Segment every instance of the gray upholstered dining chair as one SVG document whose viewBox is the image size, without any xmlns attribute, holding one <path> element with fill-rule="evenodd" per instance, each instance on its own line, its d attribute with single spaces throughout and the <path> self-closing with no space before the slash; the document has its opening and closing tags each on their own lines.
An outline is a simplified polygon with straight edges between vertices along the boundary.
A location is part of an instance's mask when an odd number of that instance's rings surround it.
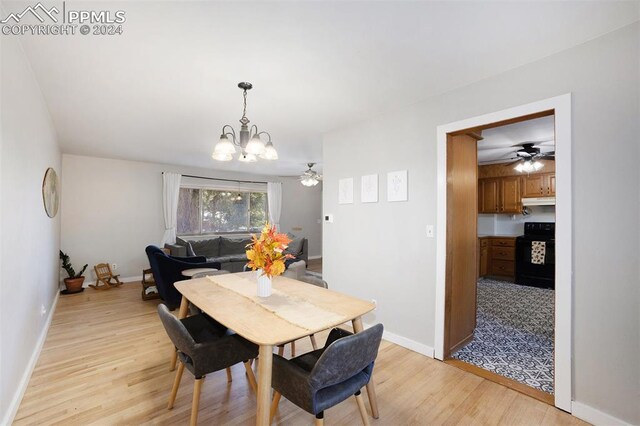
<svg viewBox="0 0 640 426">
<path fill-rule="evenodd" d="M 361 394 L 361 389 L 369 383 L 383 334 L 383 324 L 379 324 L 355 334 L 336 328 L 330 332 L 325 347 L 289 360 L 274 354 L 272 385 L 275 391 L 270 414 L 272 420 L 278 406 L 281 395 L 299 407 L 316 416 L 316 426 L 323 425 L 324 410 L 332 407 L 354 395 L 364 424 L 369 425 L 368 417 Z"/>
<path fill-rule="evenodd" d="M 286 272 L 282 275 L 290 278 L 299 280 L 309 284 L 328 289 L 328 285 L 326 281 L 312 275 L 302 273 L 296 270 L 299 269 L 306 270 L 306 264 L 303 260 L 292 264 Z M 318 349 L 314 333 L 309 336 L 314 350 Z M 291 341 L 291 356 L 295 358 L 295 341 Z M 278 346 L 278 355 L 282 356 L 284 352 L 284 348 L 285 344 Z M 296 268 L 293 273 L 287 274 L 292 268 Z"/>
<path fill-rule="evenodd" d="M 255 391 L 257 386 L 254 374 L 249 361 L 257 357 L 258 353 L 257 346 L 236 334 L 232 333 L 205 315 L 201 314 L 190 316 L 180 320 L 170 313 L 166 305 L 160 304 L 157 309 L 163 325 L 168 335 L 178 352 L 179 363 L 172 390 L 169 398 L 168 409 L 172 409 L 185 367 L 193 374 L 195 378 L 190 425 L 195 425 L 197 421 L 200 393 L 204 378 L 207 374 L 230 367 L 240 362 L 244 363 L 250 385 Z"/>
</svg>

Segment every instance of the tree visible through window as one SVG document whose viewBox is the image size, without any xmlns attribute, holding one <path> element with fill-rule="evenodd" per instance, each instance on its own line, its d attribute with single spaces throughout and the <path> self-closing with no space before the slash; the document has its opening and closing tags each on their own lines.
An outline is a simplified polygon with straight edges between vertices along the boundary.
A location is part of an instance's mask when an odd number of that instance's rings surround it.
<svg viewBox="0 0 640 426">
<path fill-rule="evenodd" d="M 177 215 L 177 234 L 182 235 L 189 235 L 246 232 L 258 232 L 263 227 L 267 220 L 267 194 L 263 192 L 242 192 L 223 190 L 191 188 L 180 188 Z"/>
</svg>

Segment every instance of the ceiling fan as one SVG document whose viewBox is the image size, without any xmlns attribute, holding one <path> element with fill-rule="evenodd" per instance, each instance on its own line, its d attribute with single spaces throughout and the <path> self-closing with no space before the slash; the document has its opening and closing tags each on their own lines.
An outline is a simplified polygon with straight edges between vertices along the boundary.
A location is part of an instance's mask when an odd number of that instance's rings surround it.
<svg viewBox="0 0 640 426">
<path fill-rule="evenodd" d="M 536 143 L 532 142 L 525 142 L 518 144 L 512 146 L 514 147 L 522 147 L 515 152 L 516 157 L 510 158 L 516 160 L 505 164 L 505 168 L 517 163 L 515 170 L 522 173 L 523 172 L 529 173 L 533 171 L 537 171 L 544 167 L 544 164 L 539 161 L 544 159 L 555 161 L 555 151 L 543 152 L 540 146 L 536 146 Z"/>
<path fill-rule="evenodd" d="M 519 159 L 555 159 L 555 151 L 551 151 L 543 152 L 540 146 L 533 142 L 524 142 L 520 144 L 513 145 L 513 147 L 521 146 L 522 148 L 514 152 Z"/>
<path fill-rule="evenodd" d="M 317 163 L 307 163 L 308 168 L 299 178 L 302 185 L 309 187 L 317 185 L 322 179 L 322 175 L 319 174 L 311 168 Z"/>
</svg>

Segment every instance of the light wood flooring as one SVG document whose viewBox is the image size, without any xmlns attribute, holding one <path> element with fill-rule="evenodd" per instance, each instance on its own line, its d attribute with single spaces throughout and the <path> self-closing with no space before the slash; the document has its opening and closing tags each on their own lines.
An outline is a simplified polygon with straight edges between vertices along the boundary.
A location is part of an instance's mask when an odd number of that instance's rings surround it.
<svg viewBox="0 0 640 426">
<path fill-rule="evenodd" d="M 194 377 L 185 372 L 173 410 L 167 410 L 166 406 L 174 375 L 168 368 L 172 348 L 156 313 L 157 301 L 141 301 L 139 283 L 129 283 L 119 288 L 103 291 L 88 289 L 77 295 L 61 296 L 41 355 L 15 419 L 15 425 L 34 424 L 89 425 L 189 424 Z M 503 424 L 507 425 L 580 424 L 580 420 L 550 406 L 495 383 L 385 341 L 381 347 L 374 372 L 381 415 L 378 420 L 371 419 L 371 425 L 454 424 Z M 201 392 L 199 424 L 252 425 L 255 421 L 256 398 L 246 379 L 243 366 L 239 364 L 233 368 L 233 381 L 228 384 L 224 370 L 207 376 Z M 354 397 L 324 413 L 327 425 L 357 425 L 361 422 Z M 286 425 L 313 425 L 313 417 L 283 398 L 274 423 Z M 309 339 L 297 341 L 298 352 L 310 350 Z"/>
<path fill-rule="evenodd" d="M 310 259 L 307 266 L 307 270 L 310 271 L 315 272 L 322 273 L 322 258 L 318 258 L 320 259 Z"/>
</svg>

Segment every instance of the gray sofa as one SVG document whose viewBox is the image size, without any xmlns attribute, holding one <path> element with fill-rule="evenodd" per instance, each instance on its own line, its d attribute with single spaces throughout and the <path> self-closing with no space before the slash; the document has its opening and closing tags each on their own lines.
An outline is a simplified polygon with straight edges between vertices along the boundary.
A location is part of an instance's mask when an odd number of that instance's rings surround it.
<svg viewBox="0 0 640 426">
<path fill-rule="evenodd" d="M 166 244 L 165 247 L 169 249 L 172 256 L 186 257 L 193 256 L 203 256 L 207 258 L 207 262 L 220 262 L 222 270 L 226 270 L 230 272 L 242 272 L 247 262 L 246 253 L 246 247 L 251 241 L 250 237 L 233 239 L 224 237 L 211 237 L 213 238 L 198 240 L 185 240 L 178 237 L 175 244 Z M 303 260 L 308 264 L 308 239 L 289 235 L 292 240 L 286 252 L 295 256 L 297 260 Z"/>
</svg>

